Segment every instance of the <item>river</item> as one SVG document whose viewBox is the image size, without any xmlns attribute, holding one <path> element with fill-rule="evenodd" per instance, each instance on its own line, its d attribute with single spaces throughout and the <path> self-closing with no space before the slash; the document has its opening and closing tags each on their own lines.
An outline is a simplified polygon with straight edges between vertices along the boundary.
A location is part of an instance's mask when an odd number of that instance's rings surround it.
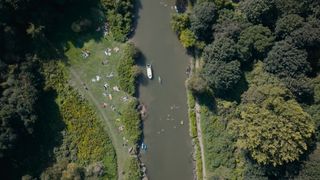
<svg viewBox="0 0 320 180">
<path fill-rule="evenodd" d="M 174 10 L 174 0 L 138 0 L 140 6 L 137 15 L 137 26 L 132 40 L 141 51 L 144 57 L 142 58 L 144 62 L 152 64 L 154 77 L 153 80 L 144 79 L 139 88 L 139 98 L 142 103 L 146 105 L 148 111 L 148 115 L 144 122 L 144 141 L 147 146 L 147 151 L 142 153 L 142 161 L 146 164 L 148 177 L 152 180 L 184 180 L 193 179 L 192 149 L 191 140 L 189 133 L 189 127 L 187 109 L 187 102 L 185 86 L 186 74 L 185 72 L 189 62 L 190 57 L 186 55 L 185 51 L 179 42 L 174 32 L 172 31 L 170 23 L 170 17 Z M 158 81 L 159 75 L 162 80 L 162 85 Z"/>
</svg>

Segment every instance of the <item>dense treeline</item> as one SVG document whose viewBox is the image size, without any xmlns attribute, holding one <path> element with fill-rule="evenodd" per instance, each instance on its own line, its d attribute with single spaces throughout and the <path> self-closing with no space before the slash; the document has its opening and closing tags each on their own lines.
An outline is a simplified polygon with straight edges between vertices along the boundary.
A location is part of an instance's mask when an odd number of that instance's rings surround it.
<svg viewBox="0 0 320 180">
<path fill-rule="evenodd" d="M 46 142 L 43 144 L 37 143 L 46 131 L 40 130 L 47 127 L 44 122 L 50 122 L 55 125 L 59 122 L 51 122 L 47 116 L 41 113 L 45 110 L 38 108 L 45 100 L 46 96 L 43 91 L 45 81 L 45 77 L 41 74 L 39 70 L 41 62 L 64 58 L 64 50 L 69 47 L 66 43 L 70 41 L 77 46 L 81 46 L 86 39 L 93 38 L 97 40 L 103 37 L 106 32 L 116 40 L 121 41 L 126 40 L 128 35 L 131 30 L 132 22 L 133 0 L 120 1 L 94 0 L 83 0 L 79 1 L 67 0 L 51 0 L 47 1 L 35 0 L 0 0 L 0 7 L 0 95 L 0 121 L 1 125 L 0 130 L 0 165 L 5 173 L 1 173 L 1 177 L 8 179 L 17 178 L 24 173 L 28 173 L 34 175 L 39 175 L 41 170 L 48 166 L 52 160 L 49 155 L 39 158 L 31 154 L 48 154 L 48 152 L 56 140 L 51 139 L 52 145 Z M 36 159 L 41 159 L 32 168 L 28 168 L 28 163 Z M 75 170 L 73 165 L 69 168 Z M 55 131 L 54 128 L 48 131 Z M 59 127 L 57 131 L 62 130 Z"/>
<path fill-rule="evenodd" d="M 318 102 L 319 90 L 318 86 L 320 58 L 319 50 L 320 46 L 320 2 L 316 0 L 308 0 L 304 1 L 292 0 L 285 1 L 277 0 L 243 0 L 239 1 L 219 0 L 199 0 L 195 2 L 188 1 L 193 7 L 183 13 L 178 13 L 172 16 L 172 25 L 182 44 L 202 62 L 202 67 L 188 82 L 188 87 L 194 94 L 200 98 L 209 94 L 213 97 L 210 103 L 207 98 L 203 105 L 210 104 L 212 113 L 203 113 L 205 132 L 208 160 L 207 165 L 214 176 L 228 178 L 236 176 L 241 172 L 243 179 L 268 177 L 270 178 L 289 177 L 299 174 L 299 169 L 305 167 L 310 168 L 308 161 L 302 161 L 315 148 L 315 144 L 318 140 L 319 126 L 319 109 Z M 234 154 L 222 156 L 222 161 L 217 153 L 227 146 L 237 147 L 232 149 L 225 148 L 225 153 Z M 319 178 L 316 173 L 304 169 L 301 173 L 310 173 L 304 177 Z M 235 103 L 235 107 L 224 112 L 225 107 L 219 104 Z M 310 160 L 315 166 L 319 167 L 318 160 Z M 221 139 L 225 139 L 225 143 L 220 144 Z M 229 137 L 229 133 L 233 134 L 233 138 Z M 316 152 L 312 157 L 318 156 Z M 228 145 L 230 141 L 232 145 Z"/>
</svg>

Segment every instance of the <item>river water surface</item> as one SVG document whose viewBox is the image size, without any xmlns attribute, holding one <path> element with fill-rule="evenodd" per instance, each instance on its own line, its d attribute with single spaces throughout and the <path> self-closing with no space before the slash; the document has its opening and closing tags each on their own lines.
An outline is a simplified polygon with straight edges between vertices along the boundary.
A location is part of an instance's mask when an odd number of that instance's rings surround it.
<svg viewBox="0 0 320 180">
<path fill-rule="evenodd" d="M 133 40 L 138 48 L 143 52 L 145 63 L 152 64 L 154 75 L 153 80 L 146 80 L 140 85 L 139 94 L 140 101 L 145 104 L 148 110 L 148 116 L 144 121 L 144 141 L 148 147 L 147 151 L 142 153 L 142 161 L 146 164 L 148 177 L 152 180 L 184 180 L 193 179 L 192 169 L 193 169 L 191 152 L 192 152 L 191 140 L 189 136 L 189 130 L 187 110 L 187 103 L 186 92 L 184 84 L 186 79 L 186 70 L 190 57 L 185 54 L 185 51 L 178 41 L 176 36 L 172 30 L 170 24 L 170 17 L 174 10 L 174 0 L 139 0 L 139 6 L 136 31 Z M 162 80 L 162 85 L 158 81 L 159 75 Z"/>
</svg>

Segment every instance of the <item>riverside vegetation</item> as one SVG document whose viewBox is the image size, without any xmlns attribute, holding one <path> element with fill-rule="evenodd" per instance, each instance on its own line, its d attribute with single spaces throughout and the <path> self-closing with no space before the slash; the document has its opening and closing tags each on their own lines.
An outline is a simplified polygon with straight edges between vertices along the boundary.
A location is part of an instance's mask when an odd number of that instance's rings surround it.
<svg viewBox="0 0 320 180">
<path fill-rule="evenodd" d="M 31 179 L 35 178 L 48 179 L 116 179 L 123 172 L 128 179 L 138 179 L 141 175 L 136 157 L 131 157 L 123 171 L 119 173 L 118 156 L 113 137 L 107 129 L 105 122 L 101 121 L 97 108 L 79 92 L 79 87 L 70 85 L 69 65 L 73 68 L 76 64 L 71 63 L 73 57 L 65 53 L 72 48 L 81 49 L 87 41 L 94 41 L 102 47 L 108 42 L 125 42 L 132 29 L 133 0 L 118 1 L 100 0 L 86 1 L 59 0 L 41 1 L 37 0 L 21 1 L 8 1 L 0 1 L 0 38 L 1 42 L 0 49 L 0 102 L 1 106 L 0 113 L 0 166 L 3 170 L 0 176 L 3 179 Z M 135 102 L 130 107 L 126 107 L 130 121 L 123 116 L 123 123 L 134 129 L 127 132 L 127 136 L 132 137 L 131 143 L 135 145 L 141 136 L 140 121 Z M 131 80 L 120 83 L 121 89 L 133 95 L 134 76 L 130 76 Z M 129 51 L 123 60 L 126 67 L 130 68 L 133 64 L 133 54 Z M 104 40 L 104 30 L 108 31 L 108 40 Z M 81 59 L 80 52 L 75 59 Z M 115 71 L 117 66 L 112 66 Z"/>
<path fill-rule="evenodd" d="M 201 124 L 203 136 L 207 178 L 220 179 L 280 179 L 284 178 L 303 179 L 319 179 L 319 150 L 317 146 L 319 139 L 319 68 L 320 56 L 319 52 L 320 44 L 320 2 L 315 0 L 300 1 L 296 0 L 281 1 L 255 0 L 232 1 L 226 0 L 198 0 L 196 1 L 184 1 L 188 6 L 186 11 L 177 13 L 172 16 L 172 26 L 182 44 L 190 54 L 194 55 L 200 66 L 188 81 L 188 88 L 201 106 Z M 191 113 L 190 118 L 192 136 L 195 135 L 195 127 Z"/>
</svg>

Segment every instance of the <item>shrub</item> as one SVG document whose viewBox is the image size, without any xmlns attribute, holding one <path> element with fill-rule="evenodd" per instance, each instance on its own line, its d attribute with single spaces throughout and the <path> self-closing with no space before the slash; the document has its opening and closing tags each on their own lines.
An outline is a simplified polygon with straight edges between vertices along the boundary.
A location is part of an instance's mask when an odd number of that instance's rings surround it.
<svg viewBox="0 0 320 180">
<path fill-rule="evenodd" d="M 62 118 L 66 126 L 62 144 L 56 151 L 56 158 L 62 161 L 67 159 L 78 164 L 83 167 L 95 162 L 103 161 L 105 169 L 105 176 L 111 179 L 115 179 L 117 176 L 116 155 L 111 140 L 107 134 L 92 107 L 88 105 L 88 102 L 81 97 L 74 89 L 67 84 L 67 76 L 65 68 L 63 64 L 58 62 L 51 62 L 43 65 L 43 74 L 46 78 L 45 85 L 46 89 L 51 89 L 57 91 L 57 100 Z"/>
<path fill-rule="evenodd" d="M 171 18 L 171 24 L 174 31 L 178 34 L 180 34 L 183 30 L 187 29 L 190 25 L 189 18 L 187 14 L 181 14 L 175 13 L 177 14 L 173 14 Z"/>
<path fill-rule="evenodd" d="M 131 157 L 126 161 L 125 166 L 125 172 L 124 179 L 127 180 L 139 180 L 143 177 L 142 176 L 139 165 L 138 159 L 135 157 Z"/>
<path fill-rule="evenodd" d="M 135 82 L 137 74 L 135 73 L 138 71 L 136 71 L 134 58 L 136 54 L 136 50 L 133 44 L 127 44 L 125 48 L 124 49 L 124 55 L 120 58 L 119 63 L 117 67 L 117 73 L 119 77 L 119 85 L 122 90 L 131 95 L 134 95 L 135 93 L 135 88 L 136 82 Z"/>
<path fill-rule="evenodd" d="M 200 93 L 198 94 L 204 93 L 207 89 L 207 84 L 205 80 L 199 75 L 194 74 L 187 82 L 187 86 L 189 90 L 190 90 L 194 93 Z"/>
<path fill-rule="evenodd" d="M 131 100 L 121 112 L 121 123 L 123 123 L 124 127 L 124 134 L 127 139 L 128 139 L 130 144 L 137 144 L 141 137 L 141 121 L 139 112 L 137 111 L 138 101 L 136 100 Z"/>
<path fill-rule="evenodd" d="M 185 48 L 189 48 L 195 46 L 196 42 L 196 38 L 193 32 L 188 29 L 184 30 L 183 30 L 180 35 L 179 38 L 182 44 Z"/>
</svg>

